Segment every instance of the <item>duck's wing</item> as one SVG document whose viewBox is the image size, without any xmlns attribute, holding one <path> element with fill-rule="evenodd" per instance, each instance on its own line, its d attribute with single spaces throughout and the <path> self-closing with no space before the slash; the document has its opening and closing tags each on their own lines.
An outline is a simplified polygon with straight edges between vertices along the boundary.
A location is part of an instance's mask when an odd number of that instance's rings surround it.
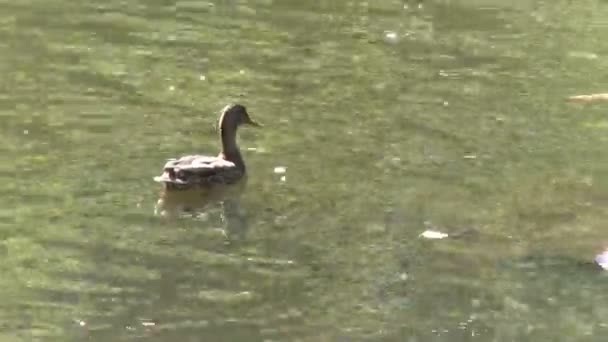
<svg viewBox="0 0 608 342">
<path fill-rule="evenodd" d="M 234 163 L 219 157 L 199 155 L 189 155 L 174 159 L 169 159 L 166 163 L 160 176 L 154 178 L 156 182 L 179 184 L 184 185 L 195 184 L 218 183 L 230 183 L 229 179 L 238 178 L 241 172 Z"/>
</svg>

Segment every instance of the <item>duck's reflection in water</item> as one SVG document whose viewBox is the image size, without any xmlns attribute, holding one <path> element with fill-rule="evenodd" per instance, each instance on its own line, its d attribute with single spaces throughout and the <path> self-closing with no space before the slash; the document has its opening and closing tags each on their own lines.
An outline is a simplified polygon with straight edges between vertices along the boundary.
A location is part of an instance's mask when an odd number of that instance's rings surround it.
<svg viewBox="0 0 608 342">
<path fill-rule="evenodd" d="M 155 215 L 170 219 L 183 218 L 188 218 L 206 221 L 212 208 L 220 206 L 221 212 L 221 219 L 225 233 L 228 238 L 244 238 L 248 229 L 248 222 L 246 213 L 241 206 L 241 198 L 246 186 L 246 179 L 242 179 L 238 184 L 228 185 L 223 185 L 219 184 L 195 189 L 181 190 L 163 189 L 157 202 L 155 208 Z"/>
</svg>

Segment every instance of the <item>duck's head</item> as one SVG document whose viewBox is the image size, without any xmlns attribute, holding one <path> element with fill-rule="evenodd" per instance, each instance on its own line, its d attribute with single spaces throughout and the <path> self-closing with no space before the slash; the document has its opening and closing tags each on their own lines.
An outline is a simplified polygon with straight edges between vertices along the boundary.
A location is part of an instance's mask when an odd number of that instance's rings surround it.
<svg viewBox="0 0 608 342">
<path fill-rule="evenodd" d="M 219 128 L 223 130 L 226 129 L 235 129 L 241 125 L 262 126 L 260 124 L 251 119 L 251 118 L 244 105 L 236 104 L 228 104 L 222 111 L 219 122 Z"/>
</svg>

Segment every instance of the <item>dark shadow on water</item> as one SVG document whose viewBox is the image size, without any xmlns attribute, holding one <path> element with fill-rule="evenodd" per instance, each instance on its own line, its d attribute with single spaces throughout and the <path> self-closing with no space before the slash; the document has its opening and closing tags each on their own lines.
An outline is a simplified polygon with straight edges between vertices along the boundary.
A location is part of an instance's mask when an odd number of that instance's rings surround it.
<svg viewBox="0 0 608 342">
<path fill-rule="evenodd" d="M 145 95 L 134 86 L 124 81 L 117 77 L 110 77 L 100 73 L 83 70 L 78 71 L 70 70 L 56 70 L 57 72 L 66 73 L 72 83 L 81 85 L 83 89 L 92 89 L 89 95 L 94 95 L 97 97 L 105 98 L 135 106 L 150 108 L 169 108 L 184 115 L 196 115 L 199 113 L 191 107 L 177 104 L 162 102 Z"/>
<path fill-rule="evenodd" d="M 61 328 L 67 328 L 74 333 L 85 333 L 89 340 L 104 341 L 151 334 L 160 340 L 167 340 L 172 337 L 181 340 L 190 337 L 196 340 L 217 340 L 218 336 L 231 336 L 235 340 L 261 341 L 260 333 L 266 327 L 272 327 L 274 318 L 259 317 L 253 308 L 264 305 L 283 308 L 282 301 L 270 284 L 280 280 L 283 289 L 287 284 L 296 293 L 301 293 L 302 280 L 286 278 L 279 273 L 272 275 L 266 272 L 257 272 L 244 258 L 234 257 L 232 261 L 215 262 L 206 258 L 192 258 L 188 255 L 166 255 L 184 249 L 193 251 L 194 246 L 161 246 L 158 254 L 116 248 L 106 242 L 89 246 L 77 242 L 47 241 L 54 249 L 73 250 L 96 264 L 95 269 L 84 271 L 48 270 L 47 275 L 54 279 L 62 279 L 56 284 L 35 285 L 30 289 L 42 300 L 32 302 L 24 309 L 53 311 L 70 310 L 68 315 L 56 322 Z M 131 273 L 126 267 L 144 268 L 152 277 Z M 282 323 L 287 330 L 297 329 L 298 321 Z M 80 320 L 86 323 L 87 330 L 77 324 Z"/>
</svg>

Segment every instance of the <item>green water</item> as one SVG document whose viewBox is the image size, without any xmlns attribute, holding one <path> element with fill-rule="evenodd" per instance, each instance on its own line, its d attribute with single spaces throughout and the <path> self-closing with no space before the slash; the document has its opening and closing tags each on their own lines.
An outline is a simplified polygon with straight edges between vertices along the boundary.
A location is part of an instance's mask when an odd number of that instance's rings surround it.
<svg viewBox="0 0 608 342">
<path fill-rule="evenodd" d="M 0 0 L 0 180 L 4 185 L 0 201 L 0 341 L 566 341 L 604 341 L 608 331 L 608 278 L 588 264 L 608 240 L 607 104 L 572 104 L 563 100 L 570 95 L 607 91 L 608 3 L 599 0 L 513 1 L 304 1 L 240 0 L 198 1 L 136 0 L 130 1 Z M 172 220 L 153 215 L 160 187 L 152 181 L 168 157 L 195 152 L 217 153 L 218 143 L 214 127 L 219 109 L 231 101 L 242 102 L 265 127 L 240 131 L 240 142 L 250 173 L 236 225 L 226 218 L 219 203 L 197 214 Z M 428 228 L 452 235 L 445 240 L 425 240 L 418 236 Z M 275 167 L 286 167 L 286 174 L 275 174 Z"/>
</svg>

